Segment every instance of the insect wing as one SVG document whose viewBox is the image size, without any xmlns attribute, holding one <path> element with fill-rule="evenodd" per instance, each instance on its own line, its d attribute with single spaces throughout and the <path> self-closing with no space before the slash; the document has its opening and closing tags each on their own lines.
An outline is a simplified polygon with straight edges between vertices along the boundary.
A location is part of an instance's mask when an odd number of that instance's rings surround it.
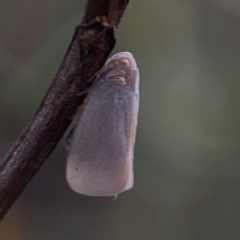
<svg viewBox="0 0 240 240">
<path fill-rule="evenodd" d="M 133 155 L 135 139 L 137 121 L 139 97 L 138 94 L 138 72 L 135 68 L 128 80 L 134 82 L 134 88 L 129 88 L 125 85 L 119 84 L 119 81 L 115 81 L 107 80 L 100 84 L 88 95 L 79 115 L 77 121 L 73 134 L 67 163 L 67 180 L 71 188 L 75 191 L 82 194 L 93 196 L 108 196 L 115 195 L 125 190 L 130 189 L 133 185 Z M 101 78 L 96 80 L 101 83 Z M 105 71 L 115 71 L 114 69 L 110 70 Z"/>
</svg>

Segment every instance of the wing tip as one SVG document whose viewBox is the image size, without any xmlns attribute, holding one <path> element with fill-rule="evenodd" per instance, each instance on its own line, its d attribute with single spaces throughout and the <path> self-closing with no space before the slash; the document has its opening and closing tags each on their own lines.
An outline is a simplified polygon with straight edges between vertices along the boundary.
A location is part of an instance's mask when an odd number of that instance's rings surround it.
<svg viewBox="0 0 240 240">
<path fill-rule="evenodd" d="M 112 184 L 113 182 L 112 180 L 110 185 L 109 183 L 108 185 L 109 180 L 107 181 L 103 184 L 95 178 L 96 179 L 91 179 L 91 177 L 87 179 L 85 179 L 83 175 L 79 172 L 73 169 L 71 169 L 67 168 L 66 178 L 69 186 L 72 190 L 80 194 L 88 196 L 99 197 L 107 197 L 116 196 L 119 194 L 132 188 L 134 184 L 133 179 L 133 173 L 131 173 L 128 177 L 128 179 L 124 179 L 124 181 L 120 180 L 115 181 L 116 184 Z"/>
</svg>

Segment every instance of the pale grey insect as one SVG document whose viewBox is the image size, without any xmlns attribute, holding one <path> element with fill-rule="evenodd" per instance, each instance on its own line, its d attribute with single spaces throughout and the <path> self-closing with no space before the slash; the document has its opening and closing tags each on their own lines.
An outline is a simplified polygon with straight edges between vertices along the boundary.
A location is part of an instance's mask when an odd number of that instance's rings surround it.
<svg viewBox="0 0 240 240">
<path fill-rule="evenodd" d="M 81 194 L 93 196 L 112 196 L 129 189 L 133 187 L 133 157 L 137 122 L 139 103 L 139 72 L 135 61 L 131 53 L 127 52 L 122 52 L 116 54 L 106 61 L 105 65 L 97 74 L 92 89 L 88 95 L 77 118 L 76 126 L 73 132 L 67 162 L 67 180 L 71 188 L 75 191 Z"/>
</svg>

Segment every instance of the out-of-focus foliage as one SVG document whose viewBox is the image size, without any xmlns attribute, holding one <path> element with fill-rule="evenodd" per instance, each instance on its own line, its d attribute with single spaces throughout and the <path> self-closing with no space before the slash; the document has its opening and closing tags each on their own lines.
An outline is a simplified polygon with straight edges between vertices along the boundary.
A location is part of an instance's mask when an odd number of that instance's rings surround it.
<svg viewBox="0 0 240 240">
<path fill-rule="evenodd" d="M 117 33 L 118 42 L 114 52 L 131 51 L 137 60 L 141 75 L 141 103 L 135 155 L 135 186 L 131 191 L 121 194 L 117 200 L 110 198 L 92 198 L 79 195 L 70 190 L 65 179 L 65 170 L 66 152 L 62 142 L 14 205 L 0 226 L 0 240 L 76 240 L 80 239 L 89 240 L 101 239 L 108 240 L 120 240 L 124 239 L 139 240 L 208 240 L 240 239 L 240 186 L 240 79 L 240 4 L 236 1 L 218 0 L 148 0 L 132 0 L 125 14 Z M 18 135 L 34 113 L 55 74 L 69 43 L 76 25 L 80 22 L 84 9 L 84 2 L 75 0 L 11 0 L 0 0 L 0 153 L 3 154 Z"/>
</svg>

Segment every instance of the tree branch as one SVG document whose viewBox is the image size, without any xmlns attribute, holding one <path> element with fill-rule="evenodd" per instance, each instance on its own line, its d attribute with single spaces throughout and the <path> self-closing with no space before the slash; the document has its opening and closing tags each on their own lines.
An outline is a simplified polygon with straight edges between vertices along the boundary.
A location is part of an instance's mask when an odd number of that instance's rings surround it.
<svg viewBox="0 0 240 240">
<path fill-rule="evenodd" d="M 115 44 L 114 30 L 118 25 L 129 0 L 88 0 L 84 16 L 81 25 L 77 27 L 70 45 L 59 69 L 48 91 L 42 101 L 34 117 L 25 128 L 20 136 L 15 142 L 0 162 L 0 219 L 2 219 L 15 200 L 21 193 L 27 184 L 39 169 L 45 160 L 51 153 L 63 135 L 70 123 L 78 106 L 83 102 L 84 98 L 80 93 L 88 87 L 88 82 L 95 72 L 101 68 Z"/>
</svg>

